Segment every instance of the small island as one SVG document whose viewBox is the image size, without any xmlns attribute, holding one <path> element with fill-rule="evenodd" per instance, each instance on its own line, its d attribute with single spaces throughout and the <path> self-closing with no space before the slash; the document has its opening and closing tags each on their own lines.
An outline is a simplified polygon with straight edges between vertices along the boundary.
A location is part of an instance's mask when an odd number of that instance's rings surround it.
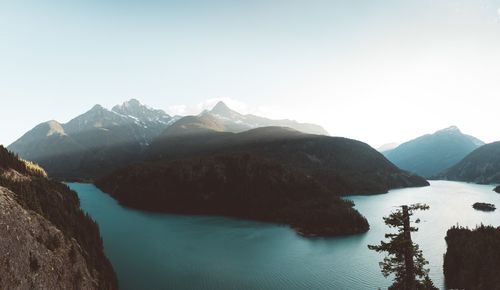
<svg viewBox="0 0 500 290">
<path fill-rule="evenodd" d="M 473 204 L 473 208 L 477 210 L 486 211 L 492 211 L 496 210 L 496 208 L 494 204 L 486 203 L 477 202 Z"/>
<path fill-rule="evenodd" d="M 500 193 L 500 185 L 499 185 L 495 187 L 494 190 L 495 192 Z"/>
</svg>

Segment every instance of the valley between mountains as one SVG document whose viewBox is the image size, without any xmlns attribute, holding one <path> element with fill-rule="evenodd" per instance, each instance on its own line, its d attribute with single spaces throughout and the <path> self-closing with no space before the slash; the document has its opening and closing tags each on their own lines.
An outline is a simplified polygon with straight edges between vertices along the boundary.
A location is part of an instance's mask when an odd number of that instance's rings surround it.
<svg viewBox="0 0 500 290">
<path fill-rule="evenodd" d="M 291 120 L 273 120 L 252 115 L 243 115 L 231 109 L 222 102 L 196 116 L 171 116 L 160 110 L 153 109 L 133 99 L 108 110 L 98 105 L 65 124 L 54 121 L 41 123 L 7 148 L 21 157 L 38 163 L 54 178 L 64 181 L 91 181 L 126 206 L 149 210 L 179 213 L 222 215 L 288 224 L 305 236 L 331 236 L 360 233 L 370 229 L 367 220 L 352 208 L 353 204 L 340 198 L 344 195 L 384 193 L 396 188 L 427 186 L 428 182 L 419 176 L 399 169 L 378 152 L 365 143 L 341 137 L 330 137 L 326 131 L 318 125 L 301 123 Z"/>
<path fill-rule="evenodd" d="M 429 186 L 427 179 L 444 179 L 488 184 L 500 183 L 498 143 L 487 144 L 453 126 L 400 144 L 389 144 L 378 151 L 363 142 L 347 138 L 330 136 L 321 126 L 288 120 L 274 120 L 256 116 L 240 114 L 221 102 L 211 109 L 192 116 L 172 116 L 132 99 L 109 110 L 99 105 L 63 124 L 53 120 L 40 124 L 25 134 L 6 149 L 0 147 L 0 205 L 9 210 L 3 210 L 1 220 L 6 226 L 1 243 L 9 249 L 23 255 L 12 256 L 18 267 L 10 280 L 0 280 L 3 285 L 54 285 L 56 277 L 47 272 L 48 267 L 59 269 L 57 274 L 68 287 L 96 289 L 113 289 L 117 287 L 117 278 L 110 263 L 104 255 L 97 225 L 79 209 L 79 201 L 74 192 L 61 182 L 91 182 L 126 207 L 146 211 L 189 215 L 222 216 L 275 223 L 288 226 L 303 237 L 331 237 L 366 233 L 370 228 L 370 221 L 359 212 L 347 196 L 380 194 L 395 189 Z M 445 272 L 456 286 L 474 282 L 457 279 L 465 267 L 454 269 L 446 263 Z M 460 249 L 446 255 L 446 261 L 461 259 Z M 452 248 L 459 248 L 461 238 L 450 240 Z M 62 269 L 58 261 L 72 264 L 72 268 Z M 12 243 L 15 234 L 25 242 L 19 244 Z M 1 273 L 13 273 L 13 268 L 0 268 Z M 468 257 L 475 259 L 474 252 L 467 252 Z M 461 229 L 450 229 L 450 234 L 455 231 L 466 232 Z M 20 261 L 26 255 L 30 257 L 28 261 Z M 12 232 L 13 226 L 21 231 Z M 14 214 L 22 218 L 13 219 Z"/>
</svg>

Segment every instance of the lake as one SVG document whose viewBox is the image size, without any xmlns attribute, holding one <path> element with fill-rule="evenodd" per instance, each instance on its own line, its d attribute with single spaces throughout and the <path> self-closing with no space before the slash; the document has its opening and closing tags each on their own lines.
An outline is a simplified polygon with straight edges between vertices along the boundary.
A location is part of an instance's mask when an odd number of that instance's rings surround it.
<svg viewBox="0 0 500 290">
<path fill-rule="evenodd" d="M 420 246 L 429 262 L 430 277 L 439 288 L 444 288 L 442 269 L 443 255 L 446 250 L 445 236 L 447 229 L 456 224 L 472 227 L 481 223 L 500 226 L 500 210 L 493 212 L 474 211 L 472 204 L 479 201 L 500 205 L 500 195 L 492 191 L 493 186 L 444 181 L 431 181 L 430 187 L 393 190 L 387 194 L 368 196 L 350 196 L 357 208 L 369 221 L 371 228 L 366 234 L 346 237 L 322 239 L 309 239 L 298 236 L 288 227 L 274 224 L 212 216 L 187 216 L 144 212 L 120 206 L 115 200 L 92 185 L 72 183 L 68 184 L 80 197 L 82 209 L 90 214 L 99 224 L 104 242 L 105 250 L 117 273 L 121 289 L 368 289 L 387 288 L 392 282 L 382 276 L 378 263 L 384 256 L 367 249 L 367 244 L 377 244 L 388 230 L 381 219 L 402 204 L 423 203 L 430 205 L 430 210 L 416 214 L 415 218 L 420 218 L 419 232 L 413 234 L 414 239 Z"/>
</svg>

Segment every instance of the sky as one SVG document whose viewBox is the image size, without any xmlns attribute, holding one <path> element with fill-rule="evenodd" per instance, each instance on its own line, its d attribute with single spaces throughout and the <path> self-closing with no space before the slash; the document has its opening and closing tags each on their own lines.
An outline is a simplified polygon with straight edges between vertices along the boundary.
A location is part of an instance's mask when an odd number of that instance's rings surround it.
<svg viewBox="0 0 500 290">
<path fill-rule="evenodd" d="M 479 0 L 344 0 L 212 0 L 208 1 L 104 0 L 0 0 L 0 144 L 8 145 L 37 124 L 52 119 L 65 123 L 98 103 L 109 108 L 133 97 L 152 107 L 163 109 L 172 114 L 193 114 L 221 99 L 242 112 L 320 124 L 333 135 L 361 140 L 375 147 L 392 142 L 402 142 L 452 125 L 487 142 L 500 140 L 500 105 L 500 0 L 483 1 Z"/>
</svg>

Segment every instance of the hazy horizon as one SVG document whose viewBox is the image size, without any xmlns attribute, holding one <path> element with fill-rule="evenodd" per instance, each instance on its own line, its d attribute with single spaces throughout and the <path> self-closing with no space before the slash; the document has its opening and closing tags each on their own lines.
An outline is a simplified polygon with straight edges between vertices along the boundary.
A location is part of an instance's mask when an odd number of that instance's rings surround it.
<svg viewBox="0 0 500 290">
<path fill-rule="evenodd" d="M 210 110 L 219 102 L 223 102 L 231 109 L 243 114 L 255 114 L 266 117 L 272 118 L 272 114 L 268 114 L 261 108 L 249 108 L 245 103 L 229 98 L 216 98 L 208 99 L 200 103 L 191 105 L 175 105 L 164 108 L 160 108 L 152 107 L 149 105 L 136 98 L 131 98 L 125 100 L 122 102 L 108 106 L 102 106 L 106 109 L 111 110 L 116 105 L 120 105 L 133 99 L 138 100 L 141 104 L 154 109 L 158 109 L 163 110 L 167 113 L 172 116 L 180 115 L 181 116 L 196 115 L 200 114 L 205 110 Z M 399 144 L 421 136 L 415 136 L 410 139 L 397 141 L 392 141 L 380 144 L 369 144 L 376 149 L 384 145 Z M 455 125 L 451 124 L 450 125 L 442 128 L 437 128 L 433 131 L 425 133 L 430 134 L 452 127 L 455 127 Z M 74 116 L 69 119 L 63 121 L 55 119 L 46 120 L 41 123 L 53 120 L 60 122 L 62 124 L 66 123 L 78 116 Z M 307 123 L 307 121 L 295 120 L 297 119 L 284 117 L 276 117 L 276 119 L 288 119 L 298 121 L 302 123 Z M 91 107 L 86 109 L 79 114 L 80 115 L 92 109 L 93 106 L 102 104 L 95 104 Z M 339 136 L 341 135 L 336 135 L 329 132 L 331 136 Z M 11 143 L 2 145 L 7 146 L 16 140 L 11 142 Z M 34 125 L 32 126 L 34 127 L 40 123 Z M 468 132 L 461 132 L 467 134 L 467 133 Z M 345 135 L 340 137 L 346 137 Z"/>
<path fill-rule="evenodd" d="M 109 108 L 131 98 L 172 114 L 194 114 L 222 99 L 235 110 L 275 118 L 285 118 L 322 125 L 331 135 L 358 139 L 375 147 L 392 142 L 401 142 L 454 125 L 466 133 L 487 142 L 500 140 L 500 133 L 491 127 L 499 121 L 497 96 L 500 65 L 500 1 L 362 1 L 357 2 L 327 1 L 150 1 L 43 1 L 0 1 L 0 95 L 1 101 L 0 144 L 8 145 L 39 123 L 53 119 L 63 123 L 99 104 Z"/>
</svg>

